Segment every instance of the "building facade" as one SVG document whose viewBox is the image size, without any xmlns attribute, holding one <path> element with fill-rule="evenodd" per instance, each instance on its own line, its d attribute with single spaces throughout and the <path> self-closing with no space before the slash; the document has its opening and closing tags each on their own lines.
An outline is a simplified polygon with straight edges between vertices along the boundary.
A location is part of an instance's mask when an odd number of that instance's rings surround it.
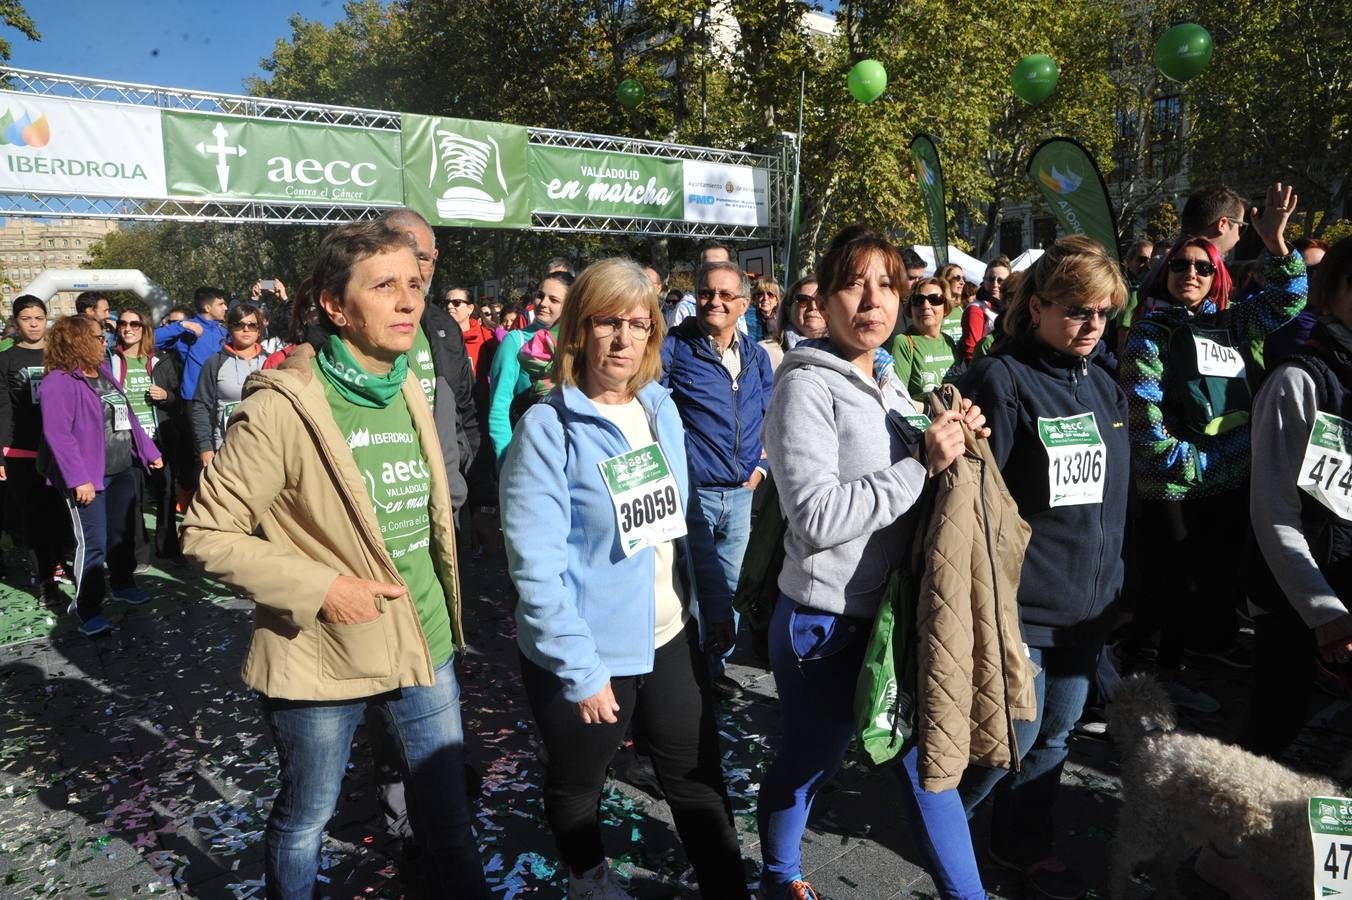
<svg viewBox="0 0 1352 900">
<path fill-rule="evenodd" d="M 46 269 L 80 268 L 89 261 L 91 247 L 118 226 L 113 221 L 93 219 L 45 219 L 21 217 L 10 217 L 0 221 L 0 265 L 3 269 L 3 283 L 0 288 L 0 315 L 8 318 L 11 301 L 34 279 Z M 63 292 L 47 303 L 52 316 L 73 314 L 75 293 Z"/>
</svg>

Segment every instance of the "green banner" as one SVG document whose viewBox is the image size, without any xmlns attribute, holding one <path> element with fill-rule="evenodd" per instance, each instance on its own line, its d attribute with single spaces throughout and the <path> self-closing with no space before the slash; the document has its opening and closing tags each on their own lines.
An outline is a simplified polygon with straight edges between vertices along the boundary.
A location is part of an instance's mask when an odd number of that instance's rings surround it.
<svg viewBox="0 0 1352 900">
<path fill-rule="evenodd" d="M 161 115 L 166 180 L 169 196 L 227 199 L 260 199 L 401 206 L 403 193 L 399 136 L 393 133 L 326 125 L 312 125 L 262 119 L 164 110 Z"/>
<path fill-rule="evenodd" d="M 945 204 L 942 172 L 936 147 L 931 137 L 926 134 L 919 134 L 911 142 L 910 151 L 918 182 L 920 186 L 923 204 L 928 224 L 931 245 L 934 253 L 936 274 L 939 268 L 949 263 Z"/>
<path fill-rule="evenodd" d="M 406 114 L 402 116 L 405 203 L 425 216 L 434 225 L 514 228 L 530 226 L 530 187 L 527 169 L 528 132 L 525 127 L 458 119 Z"/>
<path fill-rule="evenodd" d="M 530 146 L 528 156 L 533 210 L 538 212 L 633 217 L 680 220 L 684 216 L 683 167 L 679 161 L 634 155 L 580 150 L 562 147 Z"/>
<path fill-rule="evenodd" d="M 1027 174 L 1044 198 L 1064 231 L 1073 234 L 1085 235 L 1101 243 L 1110 256 L 1120 263 L 1114 213 L 1107 189 L 1097 165 L 1082 145 L 1070 138 L 1053 138 L 1038 145 L 1029 159 Z"/>
</svg>

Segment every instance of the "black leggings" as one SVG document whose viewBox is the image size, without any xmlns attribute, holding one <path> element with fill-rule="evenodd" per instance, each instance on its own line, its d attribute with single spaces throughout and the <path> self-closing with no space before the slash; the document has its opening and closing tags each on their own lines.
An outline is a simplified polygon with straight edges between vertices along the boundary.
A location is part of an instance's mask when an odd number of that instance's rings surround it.
<svg viewBox="0 0 1352 900">
<path fill-rule="evenodd" d="M 1246 722 L 1241 734 L 1240 745 L 1252 752 L 1271 757 L 1277 756 L 1293 741 L 1308 720 L 1312 689 L 1313 670 L 1317 653 L 1314 632 L 1289 605 L 1254 617 L 1255 645 L 1252 694 Z"/>
<path fill-rule="evenodd" d="M 637 740 L 641 734 L 673 814 L 675 825 L 705 898 L 746 898 L 747 894 L 740 850 L 723 781 L 715 716 L 706 691 L 703 658 L 698 649 L 697 630 L 692 622 L 684 634 L 657 649 L 651 674 L 611 678 L 611 688 L 620 707 L 616 724 L 583 724 L 574 703 L 564 699 L 561 679 L 521 656 L 524 688 L 548 754 L 544 788 L 545 812 L 563 861 L 578 875 L 605 860 L 599 821 L 599 804 L 609 765 L 632 720 Z"/>
<path fill-rule="evenodd" d="M 9 496 L 17 507 L 25 545 L 34 558 L 35 570 L 39 583 L 51 578 L 53 570 L 73 541 L 70 520 L 62 497 L 36 470 L 35 459 L 10 457 L 5 459 L 5 466 Z"/>
</svg>

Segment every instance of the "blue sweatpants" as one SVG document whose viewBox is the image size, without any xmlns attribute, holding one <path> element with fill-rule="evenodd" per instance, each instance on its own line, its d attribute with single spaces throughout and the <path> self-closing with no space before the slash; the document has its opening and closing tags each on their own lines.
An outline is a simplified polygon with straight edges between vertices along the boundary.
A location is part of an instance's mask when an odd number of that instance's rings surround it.
<svg viewBox="0 0 1352 900">
<path fill-rule="evenodd" d="M 761 784 L 758 817 L 764 867 L 761 886 L 769 900 L 780 900 L 788 883 L 801 875 L 801 841 L 817 788 L 837 771 L 856 728 L 853 713 L 854 691 L 872 627 L 872 620 L 829 614 L 803 607 L 781 593 L 769 627 L 769 653 L 782 710 L 783 743 Z M 982 900 L 986 897 L 974 856 L 969 828 L 960 796 L 955 789 L 934 793 L 922 790 L 917 773 L 917 750 L 912 748 L 893 769 L 902 784 L 900 799 L 918 844 L 927 854 L 929 871 L 944 899 Z"/>
</svg>

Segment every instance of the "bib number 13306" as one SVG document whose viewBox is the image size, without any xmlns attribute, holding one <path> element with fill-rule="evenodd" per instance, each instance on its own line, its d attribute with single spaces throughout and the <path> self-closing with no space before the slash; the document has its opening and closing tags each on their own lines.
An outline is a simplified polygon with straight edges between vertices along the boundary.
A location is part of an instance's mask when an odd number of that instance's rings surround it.
<svg viewBox="0 0 1352 900">
<path fill-rule="evenodd" d="M 1106 448 L 1096 424 L 1093 412 L 1061 418 L 1038 418 L 1039 437 L 1048 456 L 1049 507 L 1056 507 L 1102 503 L 1107 467 Z"/>
<path fill-rule="evenodd" d="M 627 557 L 641 550 L 685 535 L 687 530 L 676 483 L 660 446 L 652 444 L 603 460 L 598 464 L 614 506 L 621 547 Z"/>
</svg>

